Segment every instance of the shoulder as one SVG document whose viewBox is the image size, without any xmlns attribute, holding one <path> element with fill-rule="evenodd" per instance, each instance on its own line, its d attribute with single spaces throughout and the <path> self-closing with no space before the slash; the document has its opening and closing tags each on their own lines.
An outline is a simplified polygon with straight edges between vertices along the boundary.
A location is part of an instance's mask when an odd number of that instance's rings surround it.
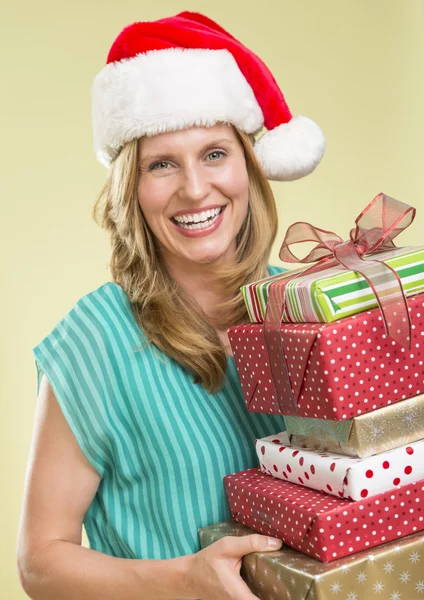
<svg viewBox="0 0 424 600">
<path fill-rule="evenodd" d="M 108 282 L 85 294 L 77 300 L 68 312 L 64 316 L 58 324 L 73 323 L 86 330 L 87 328 L 100 330 L 113 324 L 121 322 L 126 317 L 129 310 L 131 309 L 128 297 L 122 288 L 117 284 L 113 282 Z"/>
<path fill-rule="evenodd" d="M 122 288 L 117 283 L 110 281 L 101 285 L 95 289 L 83 295 L 75 304 L 73 308 L 83 305 L 90 305 L 94 307 L 104 307 L 102 308 L 111 307 L 122 306 L 129 302 L 128 296 Z"/>
<path fill-rule="evenodd" d="M 114 322 L 119 321 L 131 314 L 132 314 L 131 305 L 128 297 L 124 290 L 115 282 L 110 281 L 103 284 L 97 288 L 83 295 L 74 305 L 71 309 L 68 314 L 73 314 L 86 315 L 103 322 Z"/>
<path fill-rule="evenodd" d="M 68 351 L 85 355 L 111 347 L 118 343 L 135 345 L 143 339 L 140 331 L 136 324 L 128 297 L 122 288 L 114 282 L 107 282 L 79 298 L 34 350 L 39 347 L 54 349 L 58 346 L 66 347 Z M 139 339 L 137 343 L 137 333 Z"/>
</svg>

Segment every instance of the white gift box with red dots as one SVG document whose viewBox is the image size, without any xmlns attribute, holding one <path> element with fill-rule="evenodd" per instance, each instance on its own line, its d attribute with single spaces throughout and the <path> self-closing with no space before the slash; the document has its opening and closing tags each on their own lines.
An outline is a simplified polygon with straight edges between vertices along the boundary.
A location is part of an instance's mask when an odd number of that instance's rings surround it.
<svg viewBox="0 0 424 600">
<path fill-rule="evenodd" d="M 328 562 L 405 536 L 424 529 L 424 480 L 400 486 L 390 492 L 386 492 L 358 501 L 352 501 L 314 490 L 264 474 L 256 467 L 241 472 L 225 476 L 224 482 L 232 519 L 249 527 L 262 534 L 279 538 L 292 547 L 324 562 Z"/>
<path fill-rule="evenodd" d="M 303 324 L 280 324 L 284 340 L 284 349 L 289 375 L 288 381 L 283 373 L 280 374 L 286 390 L 300 386 L 300 393 L 295 401 L 299 416 L 335 420 L 349 419 L 424 392 L 424 293 L 407 299 L 412 328 L 411 349 L 406 349 L 386 335 L 381 314 L 378 308 L 328 324 L 307 323 Z M 244 397 L 248 411 L 271 414 L 287 414 L 282 407 L 282 398 L 278 396 L 268 361 L 263 324 L 244 324 L 228 329 L 228 333 Z"/>
<path fill-rule="evenodd" d="M 262 472 L 277 478 L 295 483 L 339 497 L 354 500 L 359 500 L 392 490 L 401 485 L 424 479 L 424 439 L 419 441 L 363 459 L 349 457 L 344 455 L 301 448 L 290 444 L 287 432 L 256 439 L 256 450 Z"/>
</svg>

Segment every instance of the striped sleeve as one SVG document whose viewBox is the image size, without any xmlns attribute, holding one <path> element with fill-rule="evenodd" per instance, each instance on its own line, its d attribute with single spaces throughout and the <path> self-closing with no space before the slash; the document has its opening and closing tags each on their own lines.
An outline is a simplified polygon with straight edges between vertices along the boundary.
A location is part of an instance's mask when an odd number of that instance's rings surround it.
<svg viewBox="0 0 424 600">
<path fill-rule="evenodd" d="M 32 349 L 37 369 L 37 397 L 39 390 L 42 374 L 46 375 L 68 424 L 85 456 L 100 476 L 103 477 L 108 466 L 112 464 L 111 447 L 102 373 L 98 356 L 108 356 L 108 342 L 106 333 L 99 325 L 92 310 L 79 300 L 76 304 L 41 342 Z"/>
</svg>

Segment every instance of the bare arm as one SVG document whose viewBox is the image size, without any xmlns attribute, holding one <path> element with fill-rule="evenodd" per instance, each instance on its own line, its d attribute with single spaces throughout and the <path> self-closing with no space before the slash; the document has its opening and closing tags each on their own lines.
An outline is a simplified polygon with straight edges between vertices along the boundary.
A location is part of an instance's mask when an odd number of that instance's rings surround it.
<svg viewBox="0 0 424 600">
<path fill-rule="evenodd" d="M 36 408 L 32 443 L 27 469 L 22 510 L 18 536 L 17 563 L 21 585 L 28 596 L 35 600 L 117 600 L 165 600 L 179 598 L 192 598 L 187 589 L 187 579 L 192 555 L 168 560 L 137 560 L 116 558 L 81 546 L 83 519 L 101 481 L 100 476 L 85 457 L 65 419 L 47 378 L 43 376 Z"/>
<path fill-rule="evenodd" d="M 279 540 L 275 546 L 269 546 L 267 536 L 256 534 L 240 537 L 227 537 L 194 554 L 167 560 L 127 559 L 116 558 L 81 546 L 81 535 L 84 516 L 95 494 L 101 480 L 100 476 L 85 457 L 65 419 L 48 380 L 43 376 L 36 408 L 33 437 L 26 475 L 24 495 L 18 538 L 17 563 L 21 585 L 28 596 L 34 600 L 181 600 L 257 600 L 240 577 L 241 560 L 243 555 L 256 551 L 273 551 L 281 545 Z"/>
</svg>

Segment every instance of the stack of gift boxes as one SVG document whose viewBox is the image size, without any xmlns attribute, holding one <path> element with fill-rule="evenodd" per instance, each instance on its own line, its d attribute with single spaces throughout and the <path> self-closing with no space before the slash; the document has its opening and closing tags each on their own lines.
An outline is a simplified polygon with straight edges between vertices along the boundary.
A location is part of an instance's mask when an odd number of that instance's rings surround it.
<svg viewBox="0 0 424 600">
<path fill-rule="evenodd" d="M 424 550 L 424 494 L 424 248 L 399 248 L 379 253 L 378 258 L 397 272 L 408 301 L 410 346 L 406 347 L 390 337 L 382 312 L 367 280 L 357 272 L 334 266 L 320 272 L 293 277 L 288 272 L 241 288 L 252 323 L 231 328 L 228 332 L 246 404 L 248 411 L 283 415 L 286 430 L 255 441 L 260 466 L 226 476 L 224 482 L 233 521 L 200 530 L 202 544 L 207 545 L 217 534 L 244 535 L 251 530 L 282 539 L 286 545 L 280 553 L 260 556 L 268 573 L 267 594 L 261 596 L 254 568 L 244 567 L 252 588 L 260 597 L 273 598 L 271 590 L 280 590 L 276 598 L 312 598 L 325 574 L 328 590 L 319 597 L 324 599 L 342 590 L 338 576 L 358 566 L 357 586 L 342 597 L 356 600 L 370 596 L 400 599 L 424 598 L 424 575 L 411 576 L 411 568 L 416 547 L 423 543 L 418 555 Z M 280 327 L 285 368 L 278 386 L 270 365 L 271 359 L 265 324 L 269 287 L 272 281 L 286 279 L 284 310 Z M 375 572 L 375 561 L 379 555 L 390 573 L 381 571 L 380 583 Z M 297 576 L 303 572 L 305 587 L 303 594 L 290 566 L 295 563 Z M 404 573 L 397 586 L 387 579 L 393 569 L 401 578 L 401 566 Z M 374 580 L 363 565 L 374 564 Z"/>
</svg>

